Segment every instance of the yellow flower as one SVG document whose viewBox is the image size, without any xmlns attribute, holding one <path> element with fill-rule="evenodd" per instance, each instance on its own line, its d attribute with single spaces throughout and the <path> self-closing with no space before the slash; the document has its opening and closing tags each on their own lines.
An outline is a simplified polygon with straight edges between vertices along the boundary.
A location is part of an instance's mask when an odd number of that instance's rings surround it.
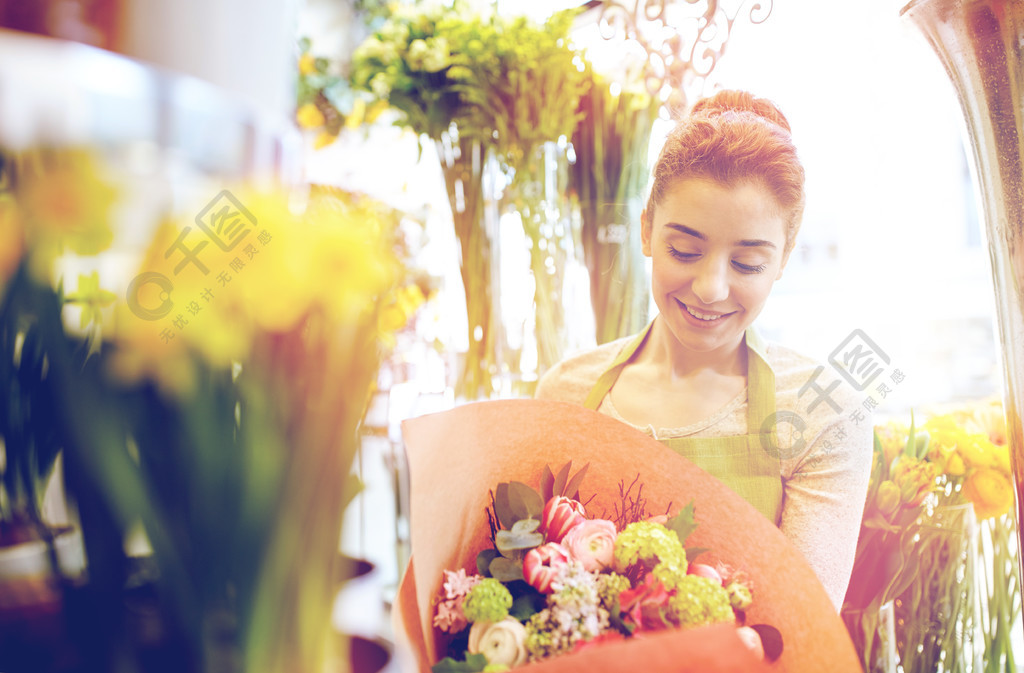
<svg viewBox="0 0 1024 673">
<path fill-rule="evenodd" d="M 95 159 L 87 150 L 67 150 L 40 158 L 37 163 L 32 156 L 24 162 L 16 193 L 31 247 L 45 248 L 46 254 L 56 255 L 64 246 L 81 255 L 94 255 L 108 248 L 114 238 L 110 223 L 112 207 L 118 193 L 102 175 Z"/>
<path fill-rule="evenodd" d="M 11 198 L 0 195 L 0 289 L 14 273 L 17 268 L 25 249 L 23 231 L 16 204 Z"/>
<path fill-rule="evenodd" d="M 876 496 L 876 506 L 885 518 L 889 518 L 900 506 L 901 498 L 900 488 L 892 480 L 885 480 L 879 484 Z"/>
<path fill-rule="evenodd" d="M 963 486 L 963 493 L 974 505 L 977 516 L 982 519 L 999 516 L 1007 512 L 1014 503 L 1014 495 L 1012 485 L 1007 477 L 995 469 L 983 468 L 974 471 L 968 476 Z"/>
<path fill-rule="evenodd" d="M 299 108 L 296 113 L 296 121 L 301 128 L 308 129 L 313 129 L 321 127 L 325 124 L 325 120 L 324 116 L 317 106 L 313 103 L 306 103 Z"/>
<path fill-rule="evenodd" d="M 112 304 L 118 298 L 113 292 L 99 288 L 99 273 L 95 271 L 88 275 L 79 274 L 78 286 L 76 292 L 67 295 L 66 300 L 70 303 L 81 305 L 80 327 L 84 328 L 94 322 L 98 324 L 100 320 L 100 313 L 101 309 Z"/>
<path fill-rule="evenodd" d="M 1001 400 L 993 400 L 979 404 L 972 411 L 966 423 L 966 428 L 972 432 L 979 432 L 987 435 L 992 443 L 998 446 L 1003 446 L 1007 444 L 1007 434 L 1005 416 Z"/>
<path fill-rule="evenodd" d="M 386 100 L 379 100 L 370 105 L 366 112 L 364 121 L 368 124 L 373 123 L 378 118 L 380 114 L 387 110 L 389 106 Z"/>
<path fill-rule="evenodd" d="M 302 75 L 309 75 L 317 72 L 315 57 L 311 53 L 307 52 L 301 55 L 298 65 L 299 73 Z"/>
<path fill-rule="evenodd" d="M 325 130 L 318 133 L 313 143 L 314 149 L 318 150 L 330 145 L 336 140 L 338 136 Z"/>
<path fill-rule="evenodd" d="M 345 127 L 349 129 L 357 128 L 364 121 L 366 112 L 366 102 L 361 98 L 355 98 L 353 105 L 353 109 L 345 119 Z"/>
<path fill-rule="evenodd" d="M 893 466 L 891 478 L 899 488 L 902 502 L 910 506 L 916 506 L 920 504 L 928 493 L 935 489 L 935 481 L 938 474 L 937 467 L 929 462 L 905 455 L 899 458 Z"/>
<path fill-rule="evenodd" d="M 969 469 L 984 468 L 995 468 L 997 464 L 996 447 L 989 440 L 987 435 L 981 434 L 970 435 L 965 432 L 958 446 L 957 452 L 962 456 L 964 463 Z"/>
</svg>

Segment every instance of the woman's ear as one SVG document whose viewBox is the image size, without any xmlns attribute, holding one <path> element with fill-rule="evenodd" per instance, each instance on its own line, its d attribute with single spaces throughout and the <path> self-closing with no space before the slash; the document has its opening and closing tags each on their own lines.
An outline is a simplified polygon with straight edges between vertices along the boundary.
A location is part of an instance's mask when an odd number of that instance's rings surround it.
<svg viewBox="0 0 1024 673">
<path fill-rule="evenodd" d="M 645 256 L 651 257 L 652 253 L 651 243 L 652 229 L 652 217 L 646 207 L 641 214 L 641 227 L 642 251 Z"/>
</svg>

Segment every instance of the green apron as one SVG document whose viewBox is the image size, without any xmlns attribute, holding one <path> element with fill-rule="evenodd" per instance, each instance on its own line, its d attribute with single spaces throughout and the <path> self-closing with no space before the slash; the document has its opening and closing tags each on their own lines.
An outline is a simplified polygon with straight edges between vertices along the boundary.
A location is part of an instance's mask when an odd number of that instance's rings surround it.
<svg viewBox="0 0 1024 673">
<path fill-rule="evenodd" d="M 783 500 L 783 487 L 778 453 L 764 448 L 778 445 L 773 423 L 765 430 L 766 421 L 775 411 L 775 376 L 765 357 L 763 343 L 752 327 L 745 331 L 745 340 L 748 351 L 747 382 L 748 393 L 747 434 L 727 437 L 705 438 L 688 437 L 659 440 L 669 448 L 685 457 L 730 487 L 777 525 L 780 523 Z M 619 355 L 608 370 L 601 375 L 587 397 L 585 407 L 595 410 L 611 389 L 624 367 L 632 361 L 647 339 L 653 325 L 653 321 Z"/>
</svg>

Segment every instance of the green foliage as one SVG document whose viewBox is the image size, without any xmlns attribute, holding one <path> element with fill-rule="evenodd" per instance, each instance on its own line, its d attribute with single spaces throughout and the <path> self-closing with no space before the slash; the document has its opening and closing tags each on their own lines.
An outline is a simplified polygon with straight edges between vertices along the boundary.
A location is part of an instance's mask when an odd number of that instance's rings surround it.
<svg viewBox="0 0 1024 673">
<path fill-rule="evenodd" d="M 569 461 L 559 469 L 557 475 L 553 473 L 549 466 L 545 465 L 541 479 L 541 497 L 545 503 L 553 497 L 562 496 L 577 500 L 580 500 L 579 488 L 589 467 L 589 463 L 570 477 L 572 461 Z"/>
<path fill-rule="evenodd" d="M 459 661 L 450 657 L 446 657 L 436 664 L 431 667 L 432 673 L 478 673 L 484 670 L 488 663 L 486 657 L 482 654 L 467 654 L 465 661 Z"/>
<path fill-rule="evenodd" d="M 684 544 L 689 536 L 697 527 L 697 525 L 694 514 L 695 508 L 695 504 L 692 500 L 680 513 L 668 520 L 665 525 L 669 530 L 675 531 L 680 543 Z"/>
</svg>

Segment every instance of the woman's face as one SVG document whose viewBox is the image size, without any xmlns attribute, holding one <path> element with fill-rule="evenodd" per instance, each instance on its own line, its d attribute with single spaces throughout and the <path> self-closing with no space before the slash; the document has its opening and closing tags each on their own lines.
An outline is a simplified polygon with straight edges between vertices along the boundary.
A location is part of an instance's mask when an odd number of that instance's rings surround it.
<svg viewBox="0 0 1024 673">
<path fill-rule="evenodd" d="M 671 185 L 652 213 L 645 211 L 642 221 L 643 253 L 652 258 L 652 292 L 662 317 L 680 345 L 688 351 L 706 353 L 735 348 L 748 327 L 760 313 L 776 280 L 780 278 L 786 261 L 785 218 L 773 194 L 765 187 L 755 182 L 743 182 L 731 187 L 708 179 L 686 178 Z"/>
</svg>

